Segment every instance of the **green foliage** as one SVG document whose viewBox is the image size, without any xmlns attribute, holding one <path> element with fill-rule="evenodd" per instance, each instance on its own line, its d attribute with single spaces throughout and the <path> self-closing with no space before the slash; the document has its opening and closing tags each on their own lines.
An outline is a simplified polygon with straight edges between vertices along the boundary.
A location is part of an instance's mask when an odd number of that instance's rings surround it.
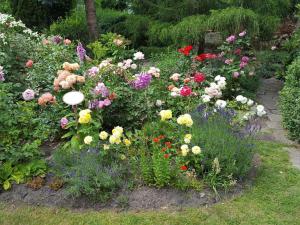
<svg viewBox="0 0 300 225">
<path fill-rule="evenodd" d="M 259 40 L 262 41 L 267 41 L 272 39 L 279 26 L 280 22 L 280 18 L 275 15 L 275 16 L 258 15 L 259 31 Z"/>
<path fill-rule="evenodd" d="M 276 50 L 277 51 L 272 51 L 268 50 L 270 51 L 262 51 L 258 52 L 257 57 L 257 59 L 258 63 L 256 72 L 260 78 L 261 77 L 268 78 L 276 76 L 281 77 L 285 72 L 285 66 L 288 62 L 290 57 L 288 53 L 286 51 L 282 51 Z"/>
<path fill-rule="evenodd" d="M 283 123 L 284 127 L 288 129 L 290 137 L 295 140 L 300 141 L 300 84 L 300 59 L 298 56 L 289 67 L 286 73 L 286 80 L 285 85 L 283 89 L 280 94 L 280 106 L 282 113 L 283 119 Z"/>
<path fill-rule="evenodd" d="M 112 148 L 110 154 L 104 155 L 105 153 L 90 149 L 88 152 L 67 152 L 64 150 L 60 150 L 55 153 L 54 158 L 55 165 L 54 166 L 55 171 L 64 179 L 67 184 L 67 190 L 73 197 L 86 196 L 94 200 L 98 200 L 103 201 L 108 200 L 115 191 L 126 184 L 125 175 L 127 175 L 126 179 L 128 179 L 128 175 L 123 161 L 122 162 Z"/>
<path fill-rule="evenodd" d="M 7 162 L 1 165 L 0 163 L 0 184 L 4 190 L 7 190 L 11 188 L 13 182 L 17 183 L 18 184 L 25 182 L 28 178 L 36 176 L 44 176 L 46 172 L 47 168 L 46 162 L 43 160 L 35 160 L 28 163 L 22 164 L 16 165 L 18 166 L 13 166 L 11 162 Z"/>
<path fill-rule="evenodd" d="M 201 146 L 203 152 L 202 171 L 196 170 L 197 173 L 203 175 L 207 183 L 214 188 L 220 188 L 218 187 L 227 188 L 233 185 L 236 181 L 245 177 L 248 173 L 251 167 L 251 164 L 254 152 L 252 140 L 248 137 L 243 137 L 230 123 L 227 116 L 222 115 L 222 113 L 217 113 L 211 116 L 206 120 L 200 112 L 193 115 L 193 118 L 195 123 L 191 133 L 193 137 L 193 144 Z"/>
<path fill-rule="evenodd" d="M 258 17 L 256 13 L 249 9 L 239 8 L 235 8 L 231 7 L 233 8 L 228 8 L 220 10 L 213 10 L 211 11 L 211 15 L 208 21 L 208 24 L 209 28 L 219 31 L 224 32 L 224 34 L 228 35 L 232 34 L 237 33 L 246 29 L 250 34 L 250 35 L 255 36 L 259 33 L 259 26 Z"/>
<path fill-rule="evenodd" d="M 11 13 L 10 2 L 10 0 L 0 0 L 0 12 L 3 13 Z"/>
<path fill-rule="evenodd" d="M 73 2 L 72 0 L 59 1 L 47 0 L 39 1 L 41 0 L 29 0 L 25 1 L 21 0 L 11 0 L 11 6 L 13 15 L 18 19 L 22 20 L 28 27 L 41 29 L 48 26 L 57 19 L 64 16 L 71 9 Z"/>
</svg>

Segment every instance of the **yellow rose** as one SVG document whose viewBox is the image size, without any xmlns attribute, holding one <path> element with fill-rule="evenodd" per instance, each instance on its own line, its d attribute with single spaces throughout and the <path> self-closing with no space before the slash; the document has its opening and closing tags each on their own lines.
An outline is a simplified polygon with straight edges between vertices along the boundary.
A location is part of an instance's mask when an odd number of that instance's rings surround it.
<svg viewBox="0 0 300 225">
<path fill-rule="evenodd" d="M 184 142 L 188 144 L 191 142 L 192 136 L 191 134 L 186 134 L 184 138 Z"/>
<path fill-rule="evenodd" d="M 163 111 L 159 111 L 161 112 L 159 113 L 161 117 L 161 120 L 164 121 L 172 118 L 172 111 L 170 110 L 161 110 Z"/>
<path fill-rule="evenodd" d="M 124 139 L 123 143 L 124 141 L 124 143 L 127 147 L 131 145 L 131 141 L 128 139 Z"/>
<path fill-rule="evenodd" d="M 185 125 L 189 127 L 191 127 L 193 125 L 193 121 L 190 114 L 184 114 L 186 115 L 182 115 L 177 118 L 177 123 L 180 125 Z"/>
<path fill-rule="evenodd" d="M 103 131 L 101 132 L 100 132 L 99 136 L 101 140 L 106 140 L 108 138 L 109 134 L 107 132 Z"/>
<path fill-rule="evenodd" d="M 123 128 L 119 126 L 115 127 L 112 131 L 112 134 L 117 137 L 120 138 L 122 136 L 123 132 Z"/>
<path fill-rule="evenodd" d="M 201 153 L 201 148 L 199 146 L 196 146 L 192 147 L 192 150 L 193 154 L 197 155 Z"/>
<path fill-rule="evenodd" d="M 90 122 L 91 120 L 91 110 L 87 109 L 85 110 L 80 111 L 79 116 L 80 116 L 79 119 L 79 123 L 82 124 L 86 124 Z"/>
<path fill-rule="evenodd" d="M 84 143 L 88 145 L 90 145 L 92 143 L 93 139 L 91 136 L 86 136 L 84 139 Z"/>
</svg>

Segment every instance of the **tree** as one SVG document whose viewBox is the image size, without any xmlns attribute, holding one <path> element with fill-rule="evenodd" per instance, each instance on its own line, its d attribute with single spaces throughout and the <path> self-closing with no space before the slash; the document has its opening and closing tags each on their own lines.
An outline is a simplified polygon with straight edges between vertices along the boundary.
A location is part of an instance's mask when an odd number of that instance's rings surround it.
<svg viewBox="0 0 300 225">
<path fill-rule="evenodd" d="M 86 14 L 88 28 L 89 34 L 91 40 L 96 40 L 98 37 L 97 20 L 95 4 L 94 0 L 85 0 L 85 4 Z"/>
</svg>

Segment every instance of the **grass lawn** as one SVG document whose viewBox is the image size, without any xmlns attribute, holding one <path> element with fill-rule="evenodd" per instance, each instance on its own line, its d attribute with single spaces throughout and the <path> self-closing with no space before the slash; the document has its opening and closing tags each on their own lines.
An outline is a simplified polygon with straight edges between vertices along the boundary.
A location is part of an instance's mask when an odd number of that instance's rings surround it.
<svg viewBox="0 0 300 225">
<path fill-rule="evenodd" d="M 300 224 L 300 172 L 293 168 L 289 162 L 288 154 L 282 150 L 282 146 L 278 144 L 263 142 L 258 143 L 259 151 L 262 156 L 263 164 L 260 174 L 255 183 L 254 187 L 242 196 L 232 200 L 217 204 L 210 208 L 186 209 L 182 211 L 170 211 L 162 210 L 142 212 L 125 212 L 119 213 L 110 211 L 100 212 L 90 211 L 82 212 L 78 212 L 62 209 L 55 209 L 40 207 L 17 206 L 16 208 L 5 204 L 0 204 L 0 224 L 7 224 L 11 225 L 16 224 L 29 225 L 33 224 L 40 225 L 58 225 L 60 224 L 65 225 L 72 224 L 77 225 L 81 224 L 88 225 L 102 225 L 116 224 L 124 225 L 129 224 L 140 225 L 147 224 L 152 225 L 171 224 L 169 225 L 208 224 L 260 224 L 283 224 L 285 225 Z"/>
</svg>

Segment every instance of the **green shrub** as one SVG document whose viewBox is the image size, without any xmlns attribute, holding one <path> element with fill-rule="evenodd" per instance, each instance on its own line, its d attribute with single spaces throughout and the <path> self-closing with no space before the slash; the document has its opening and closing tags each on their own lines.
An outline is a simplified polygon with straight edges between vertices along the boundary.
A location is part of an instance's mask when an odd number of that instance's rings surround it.
<svg viewBox="0 0 300 225">
<path fill-rule="evenodd" d="M 279 26 L 280 22 L 280 18 L 276 16 L 272 16 L 260 15 L 258 16 L 259 30 L 259 40 L 262 41 L 267 41 L 272 39 Z"/>
<path fill-rule="evenodd" d="M 13 15 L 18 19 L 22 20 L 27 26 L 32 28 L 35 27 L 41 29 L 48 26 L 57 19 L 60 17 L 66 16 L 64 15 L 71 10 L 73 4 L 73 0 L 57 1 L 59 0 L 42 0 L 44 1 L 36 0 L 29 0 L 25 1 L 21 0 L 11 0 L 11 6 Z"/>
<path fill-rule="evenodd" d="M 124 186 L 128 177 L 127 171 L 125 166 L 113 151 L 113 149 L 108 150 L 112 152 L 105 156 L 103 153 L 91 149 L 90 151 L 84 152 L 65 152 L 65 150 L 58 150 L 54 156 L 54 169 L 58 175 L 62 177 L 67 184 L 67 192 L 74 197 L 86 196 L 94 200 L 98 200 L 103 201 L 108 200 L 115 191 Z M 127 176 L 125 180 L 125 175 Z"/>
<path fill-rule="evenodd" d="M 280 106 L 282 113 L 283 119 L 283 123 L 284 127 L 288 129 L 290 137 L 295 140 L 300 141 L 300 59 L 298 56 L 289 67 L 286 74 L 286 82 L 284 87 L 280 94 Z"/>
<path fill-rule="evenodd" d="M 175 25 L 171 29 L 171 36 L 173 40 L 173 42 L 179 46 L 186 45 L 198 45 L 203 43 L 204 39 L 205 33 L 207 29 L 208 16 L 204 15 L 199 15 L 195 16 L 185 17 L 182 21 Z"/>
<path fill-rule="evenodd" d="M 254 152 L 252 139 L 239 131 L 237 127 L 232 126 L 232 112 L 225 110 L 219 110 L 216 114 L 211 114 L 206 111 L 202 111 L 199 107 L 199 111 L 193 114 L 194 125 L 191 133 L 193 138 L 192 140 L 194 145 L 201 146 L 203 153 L 202 169 L 203 169 L 202 175 L 208 184 L 214 188 L 221 187 L 226 188 L 236 181 L 245 177 L 248 173 L 251 167 L 251 164 Z"/>
<path fill-rule="evenodd" d="M 258 15 L 253 11 L 249 9 L 239 8 L 225 8 L 227 9 L 217 10 L 212 10 L 211 15 L 208 21 L 208 27 L 211 29 L 216 30 L 222 32 L 227 35 L 234 34 L 246 29 L 251 36 L 255 36 L 259 34 L 259 26 Z"/>
</svg>

